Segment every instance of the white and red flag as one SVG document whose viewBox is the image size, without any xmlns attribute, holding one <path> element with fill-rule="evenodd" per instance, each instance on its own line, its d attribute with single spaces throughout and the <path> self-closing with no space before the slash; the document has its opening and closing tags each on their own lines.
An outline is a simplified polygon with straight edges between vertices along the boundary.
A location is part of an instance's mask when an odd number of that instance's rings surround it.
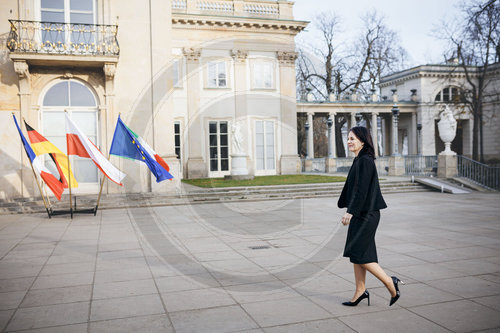
<svg viewBox="0 0 500 333">
<path fill-rule="evenodd" d="M 76 155 L 85 158 L 91 158 L 95 164 L 103 173 L 107 177 L 114 182 L 122 186 L 122 180 L 126 175 L 114 166 L 87 137 L 73 122 L 66 112 L 66 134 L 68 151 L 68 155 Z"/>
</svg>

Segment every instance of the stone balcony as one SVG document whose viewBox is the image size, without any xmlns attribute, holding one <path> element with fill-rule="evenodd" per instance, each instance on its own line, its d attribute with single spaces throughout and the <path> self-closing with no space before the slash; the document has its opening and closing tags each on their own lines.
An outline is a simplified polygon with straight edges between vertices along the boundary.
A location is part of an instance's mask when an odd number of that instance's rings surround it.
<svg viewBox="0 0 500 333">
<path fill-rule="evenodd" d="M 25 61 L 30 64 L 37 65 L 64 65 L 79 66 L 100 67 L 106 63 L 117 63 L 120 49 L 117 39 L 118 26 L 114 25 L 80 24 L 18 20 L 9 20 L 11 28 L 7 41 L 7 47 L 10 52 L 10 58 L 14 61 Z"/>
</svg>

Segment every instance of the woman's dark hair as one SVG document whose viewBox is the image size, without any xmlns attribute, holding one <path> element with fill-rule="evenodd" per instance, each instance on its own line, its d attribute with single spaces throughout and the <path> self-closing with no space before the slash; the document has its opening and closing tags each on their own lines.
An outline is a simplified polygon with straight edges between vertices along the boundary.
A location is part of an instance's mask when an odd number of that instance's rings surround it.
<svg viewBox="0 0 500 333">
<path fill-rule="evenodd" d="M 365 127 L 361 126 L 357 126 L 350 129 L 350 130 L 360 141 L 364 143 L 363 147 L 361 151 L 365 152 L 370 155 L 373 159 L 376 159 L 375 154 L 372 138 L 370 131 Z"/>
</svg>

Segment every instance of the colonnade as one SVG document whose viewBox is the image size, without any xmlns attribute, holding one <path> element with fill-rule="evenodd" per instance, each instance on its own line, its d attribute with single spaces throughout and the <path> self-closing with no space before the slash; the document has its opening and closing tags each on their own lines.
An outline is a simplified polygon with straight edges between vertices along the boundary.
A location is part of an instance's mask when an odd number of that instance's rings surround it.
<svg viewBox="0 0 500 333">
<path fill-rule="evenodd" d="M 328 131 L 328 158 L 337 158 L 336 141 L 336 129 L 335 125 L 336 117 L 343 115 L 347 120 L 347 127 L 350 128 L 359 125 L 363 114 L 369 114 L 371 118 L 371 133 L 376 156 L 398 156 L 399 154 L 402 138 L 399 137 L 398 130 L 401 129 L 398 124 L 400 115 L 399 110 L 396 104 L 391 109 L 386 106 L 386 110 L 372 110 L 369 112 L 358 112 L 360 111 L 346 112 L 328 111 L 321 107 L 321 110 L 315 111 L 309 110 L 314 108 L 314 104 L 309 106 L 307 111 L 306 136 L 306 158 L 310 159 L 314 158 L 314 124 L 313 119 L 315 115 L 321 115 L 327 117 Z M 411 112 L 410 123 L 408 137 L 408 154 L 418 154 L 418 148 L 417 121 L 417 110 Z M 383 117 L 382 120 L 381 134 L 384 145 L 384 151 L 379 152 L 378 141 L 379 133 L 378 120 L 378 116 Z M 348 157 L 353 157 L 352 153 L 348 152 Z M 297 112 L 301 112 L 300 106 Z M 386 150 L 385 147 L 391 147 Z"/>
</svg>

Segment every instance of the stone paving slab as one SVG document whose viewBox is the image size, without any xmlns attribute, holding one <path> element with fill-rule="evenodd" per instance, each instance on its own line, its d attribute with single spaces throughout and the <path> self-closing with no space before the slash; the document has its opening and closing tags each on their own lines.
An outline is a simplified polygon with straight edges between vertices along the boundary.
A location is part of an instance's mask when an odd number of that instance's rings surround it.
<svg viewBox="0 0 500 333">
<path fill-rule="evenodd" d="M 371 295 L 371 306 L 365 300 L 356 307 L 345 307 L 340 304 L 351 297 L 354 289 L 352 266 L 342 255 L 347 229 L 339 223 L 343 210 L 336 209 L 336 198 L 295 199 L 258 202 L 224 203 L 184 206 L 148 207 L 100 211 L 96 217 L 88 215 L 57 216 L 49 220 L 44 214 L 0 215 L 0 332 L 249 332 L 406 332 L 495 332 L 500 330 L 500 193 L 474 193 L 457 196 L 433 192 L 385 194 L 389 208 L 382 211 L 377 238 L 379 261 L 388 274 L 396 275 L 407 283 L 401 286 L 402 298 L 392 307 L 388 306 L 389 294 L 378 280 L 368 274 L 367 285 Z"/>
</svg>

